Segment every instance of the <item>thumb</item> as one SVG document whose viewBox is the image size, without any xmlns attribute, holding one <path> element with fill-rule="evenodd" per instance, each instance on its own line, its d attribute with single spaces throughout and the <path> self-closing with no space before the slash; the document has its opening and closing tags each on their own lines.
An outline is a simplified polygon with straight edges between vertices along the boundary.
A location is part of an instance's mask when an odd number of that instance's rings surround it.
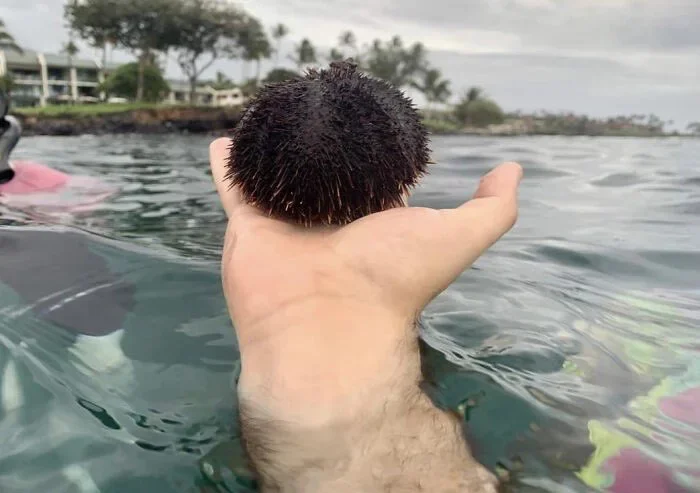
<svg viewBox="0 0 700 493">
<path fill-rule="evenodd" d="M 227 138 L 221 138 L 212 142 L 209 149 L 210 165 L 212 173 L 212 177 L 222 205 L 228 217 L 230 217 L 235 209 L 243 202 L 239 191 L 229 185 L 226 179 L 228 158 L 230 153 L 231 140 Z"/>
<path fill-rule="evenodd" d="M 517 190 L 523 174 L 521 166 L 516 163 L 510 162 L 501 165 L 482 177 L 478 188 L 473 197 L 473 199 L 496 197 L 509 201 L 515 200 L 517 196 Z"/>
<path fill-rule="evenodd" d="M 431 298 L 444 289 L 452 282 L 495 242 L 511 229 L 517 219 L 518 211 L 517 197 L 519 184 L 522 177 L 522 169 L 518 163 L 507 163 L 499 166 L 483 177 L 477 190 L 472 199 L 455 209 L 436 211 L 437 214 L 426 216 L 419 226 L 422 233 L 421 258 L 416 260 L 426 274 L 425 284 Z"/>
</svg>

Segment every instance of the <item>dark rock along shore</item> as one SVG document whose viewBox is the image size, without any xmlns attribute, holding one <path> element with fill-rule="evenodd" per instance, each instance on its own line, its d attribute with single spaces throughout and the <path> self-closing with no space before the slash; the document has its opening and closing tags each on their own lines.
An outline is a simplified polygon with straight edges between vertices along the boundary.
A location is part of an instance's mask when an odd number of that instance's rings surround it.
<svg viewBox="0 0 700 493">
<path fill-rule="evenodd" d="M 156 109 L 142 109 L 98 115 L 17 115 L 22 122 L 24 135 L 70 136 L 88 134 L 116 134 L 129 133 L 152 134 L 179 133 L 214 133 L 232 129 L 239 122 L 240 110 L 227 108 L 158 108 Z"/>
</svg>

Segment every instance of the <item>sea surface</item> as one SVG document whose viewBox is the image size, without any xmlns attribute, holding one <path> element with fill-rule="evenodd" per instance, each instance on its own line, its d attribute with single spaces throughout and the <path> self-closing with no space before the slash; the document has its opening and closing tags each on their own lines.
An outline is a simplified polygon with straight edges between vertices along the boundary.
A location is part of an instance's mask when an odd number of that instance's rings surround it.
<svg viewBox="0 0 700 493">
<path fill-rule="evenodd" d="M 444 405 L 462 409 L 476 456 L 509 480 L 513 491 L 581 492 L 610 491 L 629 493 L 700 491 L 700 140 L 531 137 L 514 138 L 434 137 L 432 144 L 435 165 L 412 199 L 413 206 L 455 207 L 471 195 L 481 175 L 502 160 L 518 160 L 524 167 L 519 220 L 515 228 L 431 304 L 425 312 L 423 334 L 437 383 L 435 399 Z M 239 450 L 233 384 L 238 367 L 236 341 L 220 289 L 219 256 L 226 221 L 212 187 L 207 160 L 208 138 L 198 136 L 87 136 L 60 138 L 23 138 L 15 157 L 40 161 L 69 173 L 96 177 L 120 190 L 105 202 L 75 210 L 79 195 L 0 206 L 0 492 L 103 493 L 230 492 L 252 491 Z"/>
</svg>

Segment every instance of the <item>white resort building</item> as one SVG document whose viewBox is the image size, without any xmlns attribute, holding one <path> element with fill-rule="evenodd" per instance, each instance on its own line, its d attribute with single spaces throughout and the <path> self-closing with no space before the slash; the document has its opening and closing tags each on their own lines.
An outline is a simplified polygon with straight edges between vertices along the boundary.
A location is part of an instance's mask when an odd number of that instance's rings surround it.
<svg viewBox="0 0 700 493">
<path fill-rule="evenodd" d="M 245 98 L 243 92 L 238 88 L 222 90 L 217 90 L 208 86 L 201 86 L 196 88 L 195 100 L 193 103 L 199 105 L 223 107 L 242 106 L 245 102 Z M 181 104 L 190 102 L 190 87 L 188 83 L 181 81 L 169 80 L 170 93 L 165 102 L 171 104 Z"/>
<path fill-rule="evenodd" d="M 0 49 L 0 77 L 9 76 L 12 80 L 12 88 L 13 100 L 19 105 L 45 105 L 50 102 L 74 101 L 79 102 L 99 102 L 99 85 L 114 67 L 109 67 L 105 69 L 96 61 L 73 57 L 72 60 L 66 55 L 43 54 L 29 50 Z"/>
<path fill-rule="evenodd" d="M 0 77 L 9 76 L 12 81 L 12 96 L 14 104 L 21 106 L 44 106 L 51 103 L 77 102 L 82 103 L 93 103 L 101 101 L 105 97 L 99 90 L 100 85 L 119 65 L 109 64 L 104 68 L 99 61 L 75 57 L 71 58 L 66 55 L 44 54 L 25 49 L 21 50 L 0 47 Z M 207 86 L 197 88 L 194 104 L 210 106 L 240 106 L 246 101 L 240 89 L 217 90 Z M 190 89 L 188 83 L 180 81 L 169 81 L 170 93 L 163 102 L 169 104 L 185 104 L 190 102 Z"/>
</svg>

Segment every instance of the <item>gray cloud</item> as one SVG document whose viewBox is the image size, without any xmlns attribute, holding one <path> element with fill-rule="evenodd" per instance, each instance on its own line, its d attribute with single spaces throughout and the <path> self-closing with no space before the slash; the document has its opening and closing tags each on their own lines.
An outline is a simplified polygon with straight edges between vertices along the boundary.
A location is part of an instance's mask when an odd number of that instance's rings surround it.
<svg viewBox="0 0 700 493">
<path fill-rule="evenodd" d="M 495 54 L 467 55 L 451 52 L 434 52 L 432 58 L 434 64 L 441 67 L 446 77 L 453 81 L 453 91 L 459 93 L 474 85 L 483 87 L 487 93 L 509 110 L 519 109 L 529 111 L 544 109 L 552 111 L 575 111 L 601 117 L 618 114 L 655 113 L 667 119 L 673 119 L 681 126 L 688 121 L 700 118 L 700 86 L 697 75 L 684 74 L 672 80 L 662 72 L 644 71 L 624 63 L 604 58 L 590 57 L 574 57 L 540 54 Z"/>
<path fill-rule="evenodd" d="M 695 0 L 610 0 L 602 2 L 592 2 L 588 0 L 568 0 L 562 3 L 551 0 L 471 0 L 467 2 L 456 0 L 433 0 L 429 2 L 405 2 L 401 0 L 392 0 L 381 5 L 380 12 L 384 19 L 399 19 L 433 25 L 437 29 L 448 29 L 456 33 L 466 29 L 477 29 L 511 34 L 517 36 L 525 48 L 544 47 L 566 47 L 584 50 L 677 50 L 700 49 L 700 3 Z"/>
<path fill-rule="evenodd" d="M 471 85 L 480 85 L 508 109 L 532 109 L 571 110 L 603 116 L 618 113 L 655 113 L 682 123 L 700 118 L 700 3 L 696 0 L 565 0 L 432 0 L 428 2 L 410 2 L 403 0 L 242 0 L 242 5 L 268 25 L 283 22 L 292 28 L 292 34 L 285 44 L 288 49 L 302 37 L 308 37 L 320 46 L 331 47 L 341 30 L 352 29 L 364 43 L 398 34 L 408 41 L 423 41 L 430 50 L 431 61 L 452 81 L 456 93 Z M 0 16 L 22 45 L 38 50 L 56 52 L 67 39 L 62 13 L 64 0 L 0 0 Z M 242 73 L 241 63 L 222 59 L 207 75 L 221 69 L 235 79 Z M 169 62 L 169 76 L 181 77 L 175 63 Z M 114 60 L 128 60 L 130 55 L 116 52 Z M 83 56 L 95 54 L 92 49 L 83 45 Z"/>
</svg>

